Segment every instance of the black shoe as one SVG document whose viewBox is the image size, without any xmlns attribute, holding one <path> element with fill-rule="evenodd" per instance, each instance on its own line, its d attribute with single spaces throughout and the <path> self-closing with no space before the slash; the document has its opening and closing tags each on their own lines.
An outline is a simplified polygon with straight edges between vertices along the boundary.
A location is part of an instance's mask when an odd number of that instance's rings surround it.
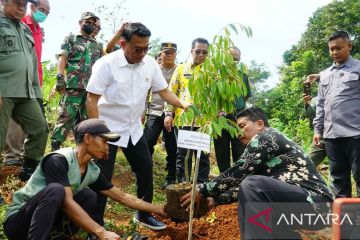
<svg viewBox="0 0 360 240">
<path fill-rule="evenodd" d="M 24 182 L 28 180 L 34 172 L 38 164 L 39 163 L 35 160 L 27 159 L 25 157 L 23 164 L 23 165 L 18 176 L 20 180 Z"/>
<path fill-rule="evenodd" d="M 53 152 L 60 149 L 61 145 L 61 142 L 56 141 L 52 141 L 51 144 L 51 148 L 52 150 L 51 151 Z"/>
<path fill-rule="evenodd" d="M 136 214 L 134 218 L 134 221 L 140 224 L 153 230 L 162 230 L 166 228 L 166 225 L 163 223 L 159 221 L 154 217 L 152 215 L 148 215 L 144 217 L 140 218 L 139 219 L 138 214 Z"/>
<path fill-rule="evenodd" d="M 88 234 L 87 239 L 85 240 L 98 240 L 97 236 L 93 234 Z"/>
</svg>

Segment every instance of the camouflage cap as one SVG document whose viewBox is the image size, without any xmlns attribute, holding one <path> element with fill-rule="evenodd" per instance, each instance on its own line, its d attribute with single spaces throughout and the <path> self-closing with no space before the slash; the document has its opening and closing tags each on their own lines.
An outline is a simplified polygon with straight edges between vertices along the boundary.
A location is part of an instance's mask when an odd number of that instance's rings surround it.
<svg viewBox="0 0 360 240">
<path fill-rule="evenodd" d="M 162 43 L 161 44 L 161 50 L 166 50 L 171 49 L 176 51 L 177 49 L 177 44 L 169 42 L 164 42 Z"/>
<path fill-rule="evenodd" d="M 86 20 L 90 18 L 100 19 L 93 13 L 91 12 L 83 12 L 81 15 L 80 20 Z"/>
</svg>

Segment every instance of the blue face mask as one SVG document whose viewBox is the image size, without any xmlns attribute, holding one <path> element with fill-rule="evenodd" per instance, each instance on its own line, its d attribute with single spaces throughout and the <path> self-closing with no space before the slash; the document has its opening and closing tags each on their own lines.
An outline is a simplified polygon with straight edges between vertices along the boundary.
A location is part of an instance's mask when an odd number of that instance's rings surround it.
<svg viewBox="0 0 360 240">
<path fill-rule="evenodd" d="M 36 22 L 40 23 L 45 21 L 47 17 L 47 15 L 41 11 L 40 10 L 36 10 L 33 14 L 33 17 Z"/>
</svg>

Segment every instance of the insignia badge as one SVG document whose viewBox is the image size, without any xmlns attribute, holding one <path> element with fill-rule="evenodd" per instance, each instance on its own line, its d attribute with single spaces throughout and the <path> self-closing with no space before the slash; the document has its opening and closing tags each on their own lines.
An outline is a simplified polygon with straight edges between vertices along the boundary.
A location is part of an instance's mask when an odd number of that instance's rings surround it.
<svg viewBox="0 0 360 240">
<path fill-rule="evenodd" d="M 8 40 L 7 43 L 7 44 L 9 47 L 13 47 L 14 44 L 12 40 Z"/>
</svg>

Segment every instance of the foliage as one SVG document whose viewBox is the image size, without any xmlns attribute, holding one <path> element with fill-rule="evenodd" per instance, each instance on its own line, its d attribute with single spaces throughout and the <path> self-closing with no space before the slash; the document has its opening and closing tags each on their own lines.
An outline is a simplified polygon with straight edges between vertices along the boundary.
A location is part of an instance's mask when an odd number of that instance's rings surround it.
<svg viewBox="0 0 360 240">
<path fill-rule="evenodd" d="M 238 129 L 234 123 L 222 116 L 218 117 L 218 113 L 222 111 L 227 112 L 235 112 L 234 99 L 245 95 L 247 90 L 242 78 L 245 69 L 245 65 L 236 65 L 232 57 L 230 49 L 234 44 L 231 38 L 230 30 L 238 34 L 239 29 L 245 32 L 248 37 L 252 36 L 252 30 L 248 27 L 238 24 L 229 24 L 222 29 L 214 38 L 212 43 L 209 47 L 209 54 L 206 60 L 190 79 L 188 88 L 192 98 L 195 108 L 190 109 L 179 117 L 178 122 L 180 125 L 186 122 L 193 122 L 197 115 L 196 108 L 202 113 L 196 120 L 197 124 L 202 126 L 201 131 L 206 132 L 215 137 L 221 134 L 222 129 L 228 130 L 232 136 L 238 135 Z"/>
<path fill-rule="evenodd" d="M 257 63 L 257 62 L 253 60 L 250 62 L 250 66 L 248 67 L 247 74 L 252 85 L 252 91 L 254 94 L 252 95 L 257 95 L 254 93 L 258 92 L 258 88 L 259 89 L 261 84 L 265 83 L 265 82 L 271 75 L 270 71 L 268 70 L 266 65 L 263 63 Z"/>
<path fill-rule="evenodd" d="M 50 61 L 45 61 L 47 62 L 42 62 L 43 70 L 43 83 L 42 90 L 43 96 L 46 112 L 46 117 L 48 122 L 53 123 L 57 120 L 57 114 L 52 113 L 57 111 L 57 110 L 61 95 L 56 92 L 53 96 L 51 94 L 53 90 L 56 83 L 56 79 L 57 69 L 56 65 L 50 63 Z"/>
<path fill-rule="evenodd" d="M 161 42 L 160 44 L 161 39 L 159 38 L 155 38 L 155 39 L 150 41 L 149 48 L 150 48 L 147 54 L 155 58 L 155 56 L 159 54 L 160 52 L 161 46 Z"/>
<path fill-rule="evenodd" d="M 130 14 L 127 12 L 126 5 L 126 0 L 118 0 L 114 1 L 111 1 L 111 3 L 101 4 L 96 6 L 95 9 L 96 14 L 100 19 L 101 24 L 102 28 L 100 36 L 100 39 L 105 42 L 108 39 L 115 34 L 116 30 L 117 31 L 128 16 Z"/>
<path fill-rule="evenodd" d="M 3 221 L 5 218 L 6 213 L 7 209 L 7 205 L 5 204 L 1 204 L 0 207 L 0 239 L 7 239 L 6 234 L 5 236 L 3 225 Z"/>
<path fill-rule="evenodd" d="M 311 142 L 311 132 L 306 125 L 303 115 L 303 103 L 302 99 L 303 89 L 303 82 L 306 76 L 313 73 L 317 73 L 326 68 L 332 63 L 328 50 L 327 39 L 335 30 L 346 30 L 350 35 L 354 45 L 352 52 L 353 57 L 360 56 L 360 15 L 357 13 L 360 6 L 359 0 L 350 0 L 336 1 L 318 9 L 309 20 L 306 30 L 297 44 L 293 46 L 283 54 L 284 65 L 280 67 L 281 81 L 278 86 L 268 91 L 258 92 L 251 100 L 264 109 L 267 113 L 269 118 L 274 118 L 269 122 L 274 122 L 276 127 L 280 127 L 289 137 L 294 139 L 299 144 L 306 148 Z M 315 96 L 317 91 L 316 86 L 312 86 L 312 95 Z"/>
</svg>

